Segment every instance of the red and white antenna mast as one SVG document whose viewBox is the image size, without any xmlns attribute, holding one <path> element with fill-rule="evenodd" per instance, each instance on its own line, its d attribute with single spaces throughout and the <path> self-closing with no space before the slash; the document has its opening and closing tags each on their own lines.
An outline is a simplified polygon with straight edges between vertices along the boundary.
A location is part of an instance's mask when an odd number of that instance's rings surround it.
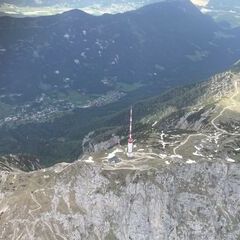
<svg viewBox="0 0 240 240">
<path fill-rule="evenodd" d="M 133 114 L 133 110 L 131 105 L 130 114 L 129 129 L 129 134 L 128 143 L 127 156 L 131 158 L 132 156 L 133 158 L 133 145 L 132 130 Z"/>
</svg>

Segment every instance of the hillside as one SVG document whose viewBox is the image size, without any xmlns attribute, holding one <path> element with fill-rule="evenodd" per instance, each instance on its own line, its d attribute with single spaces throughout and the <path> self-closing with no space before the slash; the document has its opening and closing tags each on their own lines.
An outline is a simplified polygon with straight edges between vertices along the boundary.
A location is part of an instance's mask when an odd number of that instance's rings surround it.
<svg viewBox="0 0 240 240">
<path fill-rule="evenodd" d="M 1 238 L 6 240 L 15 238 L 26 239 L 104 239 L 108 240 L 127 239 L 137 240 L 154 239 L 179 239 L 184 240 L 197 239 L 223 239 L 236 240 L 239 235 L 239 219 L 237 214 L 239 195 L 240 134 L 239 129 L 240 81 L 239 64 L 230 71 L 215 75 L 207 81 L 184 88 L 174 89 L 158 97 L 153 98 L 135 105 L 134 110 L 135 121 L 134 128 L 134 159 L 126 158 L 126 142 L 123 138 L 121 144 L 111 149 L 85 155 L 73 163 L 61 163 L 50 168 L 36 171 L 31 173 L 2 171 L 0 179 L 1 183 L 0 206 L 0 226 Z M 128 114 L 124 112 L 117 116 Z"/>
<path fill-rule="evenodd" d="M 240 16 L 240 12 L 239 8 L 240 6 L 240 2 L 237 0 L 211 0 L 208 2 L 207 9 L 203 9 L 203 11 L 204 11 L 213 17 L 216 21 L 224 23 L 226 26 L 226 23 L 230 24 L 232 28 L 233 27 L 239 27 L 240 25 L 240 19 L 239 21 Z"/>
<path fill-rule="evenodd" d="M 234 7 L 232 8 L 240 6 L 240 4 L 238 0 L 210 0 L 208 4 L 209 6 L 220 7 L 220 8 L 223 7 Z"/>
<path fill-rule="evenodd" d="M 239 85 L 240 75 L 237 65 L 234 70 L 216 75 L 209 80 L 196 85 L 172 90 L 162 95 L 140 103 L 134 106 L 136 149 L 136 160 L 131 161 L 129 166 L 129 161 L 125 161 L 126 156 L 124 156 L 125 148 L 119 146 L 111 150 L 108 156 L 117 156 L 121 161 L 115 166 L 123 167 L 128 166 L 136 167 L 141 166 L 141 159 L 149 158 L 150 164 L 155 165 L 158 161 L 170 164 L 183 159 L 187 162 L 195 163 L 199 161 L 214 161 L 223 160 L 227 162 L 238 162 L 240 161 L 239 104 Z M 95 157 L 97 160 L 102 159 L 102 163 L 108 165 L 106 156 L 97 152 Z M 126 129 L 121 129 L 115 134 L 121 136 L 127 135 Z M 96 137 L 95 135 L 89 142 L 93 144 Z M 126 138 L 122 142 L 124 146 L 126 143 Z M 109 122 L 115 122 L 113 117 Z M 121 118 L 121 115 L 117 115 L 116 118 Z"/>
<path fill-rule="evenodd" d="M 161 159 L 166 159 L 165 162 L 170 162 L 169 157 L 174 161 L 175 158 L 179 159 L 186 158 L 191 161 L 200 160 L 204 155 L 208 159 L 216 159 L 220 158 L 230 159 L 230 161 L 239 161 L 239 140 L 238 127 L 239 115 L 238 111 L 239 65 L 235 65 L 230 71 L 215 75 L 208 80 L 200 83 L 170 90 L 158 96 L 139 102 L 134 105 L 134 134 L 137 141 L 137 149 L 142 150 L 138 154 L 140 158 L 141 154 L 145 159 L 148 154 L 151 159 L 151 151 Z M 19 151 L 14 152 L 16 142 L 13 141 L 14 133 L 20 130 L 17 144 L 21 142 L 21 132 L 31 131 L 34 128 L 39 137 L 37 142 L 44 140 L 40 134 L 43 133 L 52 138 L 52 145 L 43 144 L 39 149 L 43 151 L 46 155 L 51 152 L 50 148 L 53 148 L 55 156 L 59 156 L 67 153 L 67 148 L 77 148 L 76 152 L 72 151 L 72 157 L 78 158 L 82 153 L 88 156 L 89 153 L 96 157 L 97 161 L 101 159 L 105 162 L 105 156 L 100 153 L 117 144 L 120 138 L 123 145 L 126 145 L 128 117 L 128 109 L 118 112 L 112 112 L 111 107 L 105 107 L 103 112 L 99 111 L 92 113 L 92 118 L 86 123 L 84 123 L 85 131 L 81 133 L 83 137 L 83 142 L 77 140 L 79 133 L 75 130 L 81 128 L 80 124 L 77 129 L 75 123 L 79 121 L 83 124 L 83 111 L 77 118 L 77 113 L 63 121 L 59 121 L 56 129 L 51 129 L 52 125 L 47 126 L 48 132 L 44 132 L 33 124 L 30 129 L 21 127 L 11 131 L 2 131 L 2 141 L 6 142 L 5 137 L 12 138 L 12 144 L 8 146 L 9 151 L 16 154 Z M 63 127 L 65 122 L 69 122 L 71 127 L 70 135 L 68 135 L 68 139 L 61 139 L 62 131 L 66 131 Z M 29 146 L 29 152 L 34 145 L 29 138 L 28 142 L 22 142 L 21 147 Z M 111 152 L 119 151 L 121 159 L 124 151 L 124 146 L 119 149 L 112 148 Z M 51 165 L 55 162 L 47 158 L 39 163 Z M 93 123 L 95 127 L 94 132 L 90 133 L 89 128 Z M 53 139 L 54 134 L 59 134 L 57 140 Z"/>
<path fill-rule="evenodd" d="M 90 105 L 91 99 L 95 99 L 112 91 L 127 93 L 126 88 L 130 90 L 155 84 L 159 84 L 159 89 L 164 85 L 171 86 L 188 82 L 194 77 L 195 81 L 227 68 L 239 58 L 239 42 L 237 33 L 222 29 L 207 16 L 203 15 L 193 4 L 187 1 L 169 1 L 150 5 L 135 11 L 116 15 L 105 15 L 97 17 L 89 15 L 81 11 L 75 10 L 58 15 L 46 17 L 17 19 L 6 17 L 0 17 L 0 32 L 1 36 L 0 45 L 0 65 L 2 69 L 0 76 L 1 82 L 0 86 L 1 90 L 0 94 L 2 102 L 10 104 L 36 102 L 44 96 L 46 102 L 48 98 L 56 103 L 64 97 L 65 102 L 69 102 L 81 107 Z M 213 63 L 209 69 L 209 62 Z"/>
</svg>

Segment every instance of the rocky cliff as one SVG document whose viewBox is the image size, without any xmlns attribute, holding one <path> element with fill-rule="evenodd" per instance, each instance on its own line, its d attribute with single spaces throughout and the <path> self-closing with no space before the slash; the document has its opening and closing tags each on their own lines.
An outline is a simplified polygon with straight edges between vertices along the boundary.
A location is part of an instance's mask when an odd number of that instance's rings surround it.
<svg viewBox="0 0 240 240">
<path fill-rule="evenodd" d="M 68 165 L 58 165 L 50 169 L 27 174 L 6 173 L 1 175 L 0 214 L 0 225 L 1 239 L 70 239 L 74 239 L 137 240 L 152 239 L 157 240 L 168 239 L 207 239 L 211 240 L 220 239 L 236 240 L 240 237 L 239 220 L 240 165 L 219 161 L 214 163 L 206 162 L 191 165 L 182 162 L 162 167 L 160 163 L 158 167 L 141 170 L 123 170 L 110 171 L 94 164 L 79 162 Z"/>
</svg>

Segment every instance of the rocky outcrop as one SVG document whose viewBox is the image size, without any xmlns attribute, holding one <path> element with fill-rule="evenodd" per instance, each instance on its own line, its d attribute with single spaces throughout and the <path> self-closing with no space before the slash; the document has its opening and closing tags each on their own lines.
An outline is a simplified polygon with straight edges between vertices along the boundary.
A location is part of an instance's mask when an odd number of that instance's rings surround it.
<svg viewBox="0 0 240 240">
<path fill-rule="evenodd" d="M 91 132 L 87 135 L 85 137 L 83 140 L 82 145 L 82 151 L 84 154 L 95 153 L 110 149 L 111 148 L 119 144 L 121 139 L 120 137 L 113 134 L 113 131 L 107 131 L 104 133 L 99 134 L 101 135 L 96 135 L 96 133 L 95 132 Z"/>
<path fill-rule="evenodd" d="M 19 170 L 28 172 L 29 171 L 34 171 L 40 169 L 41 169 L 40 163 L 39 159 L 34 156 L 29 155 L 25 154 L 19 154 L 15 155 L 11 154 L 10 155 L 2 156 L 0 158 L 0 171 L 10 171 L 8 172 Z"/>
<path fill-rule="evenodd" d="M 168 240 L 207 239 L 211 240 L 220 239 L 236 240 L 240 235 L 239 201 L 240 191 L 240 165 L 234 163 L 230 164 L 219 161 L 214 163 L 208 161 L 190 165 L 179 163 L 144 171 L 127 169 L 107 171 L 95 164 L 88 164 L 81 162 L 77 162 L 70 165 L 62 164 L 49 169 L 27 174 L 19 174 L 7 173 L 1 175 L 0 214 L 0 239 L 64 239 L 75 240 L 79 239 L 130 240 Z"/>
</svg>

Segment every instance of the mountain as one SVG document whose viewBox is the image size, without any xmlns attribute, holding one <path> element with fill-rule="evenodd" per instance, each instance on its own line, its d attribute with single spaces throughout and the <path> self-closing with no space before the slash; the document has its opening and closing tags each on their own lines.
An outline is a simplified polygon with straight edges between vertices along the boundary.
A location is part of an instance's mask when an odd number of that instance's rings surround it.
<svg viewBox="0 0 240 240">
<path fill-rule="evenodd" d="M 213 73 L 224 70 L 239 58 L 240 51 L 238 29 L 230 30 L 222 29 L 209 17 L 204 15 L 193 5 L 188 1 L 169 1 L 147 6 L 136 11 L 114 15 L 93 16 L 77 10 L 54 16 L 46 17 L 17 19 L 8 17 L 0 17 L 0 52 L 1 56 L 0 61 L 1 68 L 0 77 L 0 155 L 16 154 L 29 154 L 39 158 L 42 166 L 48 166 L 58 162 L 75 160 L 82 152 L 82 141 L 88 133 L 99 128 L 112 126 L 108 120 L 131 104 L 164 92 L 170 88 L 199 81 L 207 78 Z M 114 120 L 117 127 L 125 121 L 123 117 Z"/>
<path fill-rule="evenodd" d="M 0 65 L 2 69 L 0 76 L 1 100 L 6 103 L 13 102 L 18 103 L 37 100 L 44 94 L 49 96 L 63 94 L 73 91 L 79 98 L 83 98 L 83 94 L 88 97 L 93 97 L 97 94 L 105 94 L 110 91 L 125 90 L 122 85 L 128 84 L 136 86 L 155 84 L 171 86 L 176 84 L 176 76 L 180 85 L 192 78 L 201 79 L 230 65 L 239 58 L 239 48 L 238 37 L 235 33 L 223 30 L 208 17 L 200 13 L 196 7 L 186 0 L 165 2 L 147 6 L 136 11 L 115 15 L 106 15 L 98 17 L 92 16 L 80 11 L 74 10 L 57 16 L 19 19 L 4 17 L 0 18 L 0 33 L 2 37 L 0 41 L 0 52 L 1 56 Z M 209 69 L 209 62 L 213 63 Z"/>
<path fill-rule="evenodd" d="M 237 0 L 209 0 L 209 1 L 208 5 L 211 6 L 218 8 L 226 7 L 235 8 L 240 6 L 240 2 Z"/>
<path fill-rule="evenodd" d="M 103 16 L 106 22 L 104 26 L 102 18 L 94 17 L 79 11 L 73 11 L 53 17 L 61 22 L 52 28 L 52 17 L 16 20 L 8 17 L 1 18 L 1 42 L 7 45 L 1 48 L 3 71 L 0 109 L 2 118 L 0 124 L 0 239 L 40 239 L 127 240 L 222 239 L 234 240 L 239 238 L 240 150 L 240 60 L 236 61 L 230 68 L 210 76 L 211 72 L 224 69 L 238 57 L 238 29 L 224 30 L 191 5 L 187 5 L 191 10 L 187 18 L 182 17 L 190 10 L 181 4 L 172 12 L 166 12 L 169 2 L 143 8 L 137 11 L 125 14 Z M 73 33 L 82 35 L 90 49 L 83 54 L 84 60 L 74 61 L 77 71 L 68 62 L 78 50 L 77 39 Z M 133 106 L 133 158 L 127 157 L 129 105 Z M 95 33 L 95 20 L 101 24 L 99 40 L 110 41 L 112 34 L 120 32 L 113 45 L 96 44 Z M 114 61 L 117 68 L 109 68 L 94 55 L 95 51 L 101 51 L 102 59 L 107 61 L 118 54 Z M 112 82 L 107 78 L 102 81 L 104 88 L 95 80 L 103 70 L 105 76 L 118 75 Z M 59 79 L 72 71 L 77 75 L 64 80 L 68 87 L 64 88 Z M 44 39 L 50 40 L 31 58 L 31 54 Z M 194 55 L 187 55 L 190 42 L 196 44 L 191 51 L 200 50 Z M 74 88 L 85 85 L 81 100 Z M 151 75 L 139 75 L 150 72 L 156 61 L 159 65 Z M 135 43 L 133 53 L 125 45 Z M 212 46 L 207 55 L 199 51 Z M 173 16 L 178 17 L 178 22 L 170 21 Z M 126 20 L 131 26 L 131 32 L 126 26 Z M 168 20 L 158 22 L 159 12 L 162 19 Z M 64 33 L 64 41 L 57 38 Z M 40 79 L 39 74 L 45 74 L 46 78 Z M 82 53 L 82 40 L 78 47 Z M 134 58 L 137 65 L 130 64 Z M 66 33 L 66 26 L 72 30 Z M 5 79 L 11 80 L 12 87 Z M 176 28 L 185 24 L 185 28 Z M 82 106 L 84 100 L 88 106 Z M 54 68 L 54 76 L 50 74 Z M 47 26 L 51 31 L 44 30 Z M 133 68 L 136 72 L 131 75 Z M 8 66 L 12 62 L 12 69 Z M 94 98 L 97 90 L 98 96 Z"/>
<path fill-rule="evenodd" d="M 31 238 L 46 239 L 144 239 L 200 239 L 237 239 L 239 235 L 239 218 L 237 212 L 238 207 L 240 178 L 239 174 L 240 152 L 240 107 L 240 66 L 237 62 L 232 69 L 226 72 L 212 76 L 209 80 L 186 87 L 170 90 L 162 95 L 137 104 L 133 108 L 135 117 L 134 126 L 134 158 L 130 159 L 126 156 L 126 139 L 122 139 L 121 145 L 117 145 L 111 149 L 86 155 L 77 161 L 69 164 L 64 163 L 58 164 L 50 168 L 36 171 L 31 173 L 15 172 L 1 172 L 0 179 L 2 188 L 0 196 L 1 206 L 0 230 L 2 238 L 7 240 L 18 237 L 25 239 Z M 118 115 L 127 115 L 126 111 Z M 94 135 L 90 134 L 88 139 Z"/>
<path fill-rule="evenodd" d="M 231 27 L 238 27 L 240 26 L 240 22 L 239 20 L 240 16 L 240 12 L 239 8 L 240 6 L 240 2 L 236 0 L 224 1 L 226 0 L 210 0 L 205 8 L 203 8 L 203 12 L 205 12 L 209 14 L 211 16 L 217 21 L 219 22 L 223 22 L 227 23 L 231 25 Z"/>
</svg>

